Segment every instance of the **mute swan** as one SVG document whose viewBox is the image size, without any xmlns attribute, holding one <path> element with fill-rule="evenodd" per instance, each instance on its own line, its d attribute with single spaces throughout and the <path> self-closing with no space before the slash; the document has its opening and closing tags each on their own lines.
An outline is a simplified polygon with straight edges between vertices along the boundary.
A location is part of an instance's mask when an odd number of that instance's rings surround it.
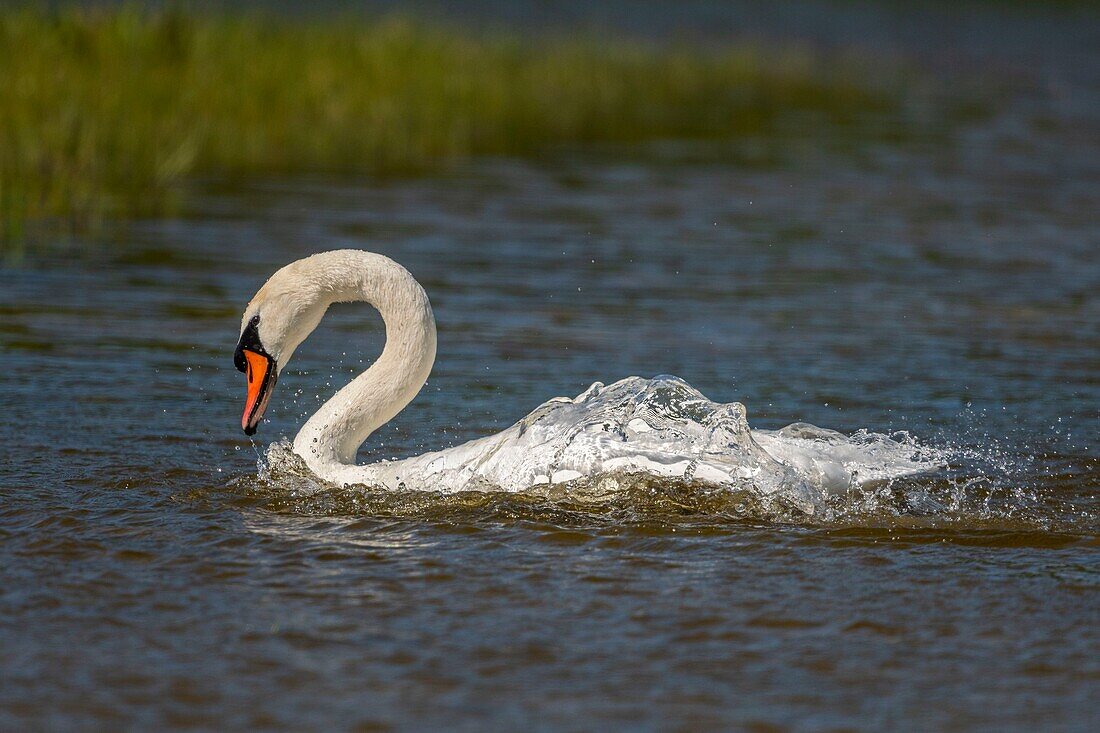
<svg viewBox="0 0 1100 733">
<path fill-rule="evenodd" d="M 765 494 L 779 494 L 812 512 L 811 484 L 827 491 L 923 471 L 936 466 L 914 454 L 913 448 L 878 435 L 856 439 L 801 423 L 776 431 L 750 430 L 741 403 L 715 404 L 677 377 L 626 378 L 608 386 L 596 382 L 575 399 L 552 398 L 507 430 L 459 446 L 406 459 L 356 466 L 356 451 L 372 432 L 394 417 L 417 395 L 429 375 L 436 353 L 436 324 L 426 292 L 405 268 L 385 256 L 364 251 L 342 250 L 316 254 L 284 266 L 263 285 L 244 311 L 234 365 L 247 375 L 247 397 L 241 425 L 247 435 L 256 433 L 279 375 L 303 340 L 316 328 L 331 303 L 363 300 L 381 311 L 387 339 L 381 356 L 312 415 L 294 438 L 293 450 L 320 479 L 341 485 L 365 484 L 393 489 L 455 491 L 474 488 L 519 491 L 541 484 L 554 484 L 599 474 L 641 473 L 720 485 L 749 485 Z"/>
</svg>

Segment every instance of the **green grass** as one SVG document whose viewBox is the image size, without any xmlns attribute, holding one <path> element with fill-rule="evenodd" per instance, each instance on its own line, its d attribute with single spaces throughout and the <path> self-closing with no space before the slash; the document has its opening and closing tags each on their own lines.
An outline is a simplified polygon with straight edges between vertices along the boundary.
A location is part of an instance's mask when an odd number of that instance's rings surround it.
<svg viewBox="0 0 1100 733">
<path fill-rule="evenodd" d="M 91 232 L 112 221 L 173 212 L 181 182 L 194 175 L 234 178 L 318 172 L 384 174 L 435 170 L 473 155 L 527 155 L 554 145 L 768 134 L 796 114 L 828 124 L 898 109 L 899 95 L 878 69 L 796 48 L 658 46 L 625 40 L 520 37 L 506 33 L 477 33 L 395 18 L 282 18 L 268 15 L 153 12 L 130 10 L 2 10 L 0 23 L 0 243 L 21 240 L 36 232 Z"/>
</svg>

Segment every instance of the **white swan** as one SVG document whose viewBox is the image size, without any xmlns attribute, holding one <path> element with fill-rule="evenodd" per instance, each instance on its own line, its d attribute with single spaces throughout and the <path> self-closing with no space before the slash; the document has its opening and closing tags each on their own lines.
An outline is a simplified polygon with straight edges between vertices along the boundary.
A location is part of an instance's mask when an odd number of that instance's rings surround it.
<svg viewBox="0 0 1100 733">
<path fill-rule="evenodd" d="M 417 395 L 429 375 L 436 353 L 436 326 L 427 294 L 408 271 L 388 257 L 363 251 L 343 250 L 316 254 L 283 267 L 266 282 L 245 309 L 234 363 L 247 374 L 248 390 L 241 428 L 253 435 L 264 413 L 277 378 L 300 343 L 316 328 L 331 303 L 364 300 L 379 310 L 386 325 L 386 344 L 379 359 L 329 400 L 300 428 L 292 449 L 320 479 L 341 485 L 364 484 L 392 489 L 452 491 L 479 489 L 519 491 L 541 484 L 555 484 L 599 474 L 642 473 L 724 486 L 751 486 L 762 493 L 782 495 L 812 512 L 814 487 L 833 490 L 928 470 L 937 465 L 905 445 L 877 435 L 850 439 L 838 433 L 799 423 L 777 431 L 750 430 L 741 403 L 715 404 L 677 377 L 627 378 L 607 386 L 596 382 L 575 399 L 552 398 L 507 430 L 456 447 L 401 460 L 355 465 L 356 450 L 372 432 L 394 417 Z"/>
</svg>

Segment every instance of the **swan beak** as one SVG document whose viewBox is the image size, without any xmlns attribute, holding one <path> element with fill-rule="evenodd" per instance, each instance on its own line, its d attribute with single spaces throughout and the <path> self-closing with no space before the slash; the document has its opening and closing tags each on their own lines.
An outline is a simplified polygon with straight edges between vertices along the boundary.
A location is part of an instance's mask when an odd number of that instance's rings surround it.
<svg viewBox="0 0 1100 733">
<path fill-rule="evenodd" d="M 277 377 L 275 361 L 272 357 L 247 349 L 241 349 L 244 358 L 247 381 L 247 394 L 246 403 L 242 417 L 241 425 L 246 435 L 254 435 L 266 409 Z"/>
</svg>

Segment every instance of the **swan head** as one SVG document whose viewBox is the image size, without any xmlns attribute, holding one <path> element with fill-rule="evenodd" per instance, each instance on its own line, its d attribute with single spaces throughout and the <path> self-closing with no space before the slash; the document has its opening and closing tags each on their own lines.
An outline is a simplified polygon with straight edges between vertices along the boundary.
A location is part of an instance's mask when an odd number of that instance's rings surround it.
<svg viewBox="0 0 1100 733">
<path fill-rule="evenodd" d="M 242 319 L 240 335 L 234 354 L 234 365 L 247 376 L 247 395 L 241 425 L 246 435 L 253 435 L 262 419 L 281 369 L 288 363 L 295 349 L 318 325 L 328 305 L 318 288 L 314 287 L 305 273 L 295 266 L 300 263 L 293 263 L 275 273 L 250 302 Z"/>
</svg>

